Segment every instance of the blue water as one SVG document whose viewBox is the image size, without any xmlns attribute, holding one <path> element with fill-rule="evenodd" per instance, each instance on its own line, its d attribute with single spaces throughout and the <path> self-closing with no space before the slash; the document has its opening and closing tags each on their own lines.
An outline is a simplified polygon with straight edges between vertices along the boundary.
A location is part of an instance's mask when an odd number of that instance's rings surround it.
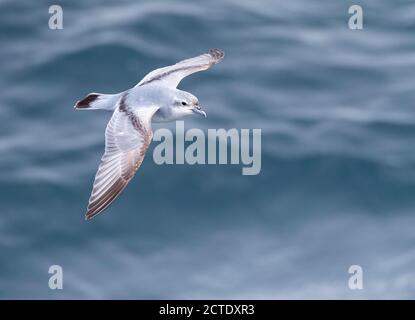
<svg viewBox="0 0 415 320">
<path fill-rule="evenodd" d="M 415 3 L 411 1 L 287 1 L 214 0 L 208 1 L 58 1 L 64 12 L 64 30 L 49 30 L 49 1 L 21 1 L 1 0 L 0 5 L 0 218 L 0 298 L 83 298 L 266 298 L 347 298 L 415 298 L 415 39 Z M 83 219 L 94 175 L 104 147 L 104 130 L 110 114 L 103 112 L 75 112 L 73 103 L 90 92 L 116 93 L 133 86 L 149 71 L 204 52 L 216 46 L 226 51 L 225 61 L 210 70 L 185 79 L 179 87 L 195 94 L 205 107 L 208 118 L 187 118 L 186 128 L 262 128 L 262 170 L 258 176 L 241 176 L 241 165 L 155 165 L 151 156 L 154 145 L 134 179 L 119 199 L 103 214 L 88 223 Z M 348 7 L 353 4 L 363 5 L 365 29 L 355 32 L 348 28 Z M 348 268 L 356 263 L 364 270 L 364 290 L 350 290 Z M 50 290 L 48 268 L 56 264 L 62 266 L 64 275 L 63 290 Z"/>
</svg>

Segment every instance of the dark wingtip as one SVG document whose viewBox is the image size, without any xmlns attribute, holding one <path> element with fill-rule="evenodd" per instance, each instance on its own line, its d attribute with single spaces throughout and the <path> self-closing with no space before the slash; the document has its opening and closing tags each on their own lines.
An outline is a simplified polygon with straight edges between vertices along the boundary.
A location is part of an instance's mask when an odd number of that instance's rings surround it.
<svg viewBox="0 0 415 320">
<path fill-rule="evenodd" d="M 94 212 L 96 213 L 90 211 L 89 209 L 85 214 L 85 221 L 89 221 L 93 219 L 96 216 L 102 212 L 103 210 L 98 212 Z"/>
<path fill-rule="evenodd" d="M 216 63 L 220 62 L 224 57 L 225 55 L 224 51 L 220 49 L 216 48 L 209 50 L 210 55 L 216 60 Z"/>
<path fill-rule="evenodd" d="M 96 211 L 98 210 L 93 211 L 88 208 L 86 213 L 85 214 L 85 221 L 87 221 L 91 220 L 95 217 L 101 213 L 106 209 L 104 207 L 103 209 Z"/>
<path fill-rule="evenodd" d="M 84 109 L 89 108 L 91 103 L 96 100 L 99 96 L 99 94 L 95 94 L 93 93 L 91 94 L 90 94 L 83 99 L 76 102 L 75 107 L 75 109 Z"/>
</svg>

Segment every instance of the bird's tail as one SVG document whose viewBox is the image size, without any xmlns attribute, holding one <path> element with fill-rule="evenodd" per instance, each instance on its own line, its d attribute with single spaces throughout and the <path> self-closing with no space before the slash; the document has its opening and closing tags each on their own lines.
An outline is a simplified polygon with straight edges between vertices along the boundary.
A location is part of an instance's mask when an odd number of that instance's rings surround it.
<svg viewBox="0 0 415 320">
<path fill-rule="evenodd" d="M 97 109 L 113 111 L 115 108 L 118 100 L 121 94 L 105 94 L 95 93 L 91 93 L 81 100 L 77 101 L 74 107 L 75 109 L 84 110 L 97 110 Z"/>
</svg>

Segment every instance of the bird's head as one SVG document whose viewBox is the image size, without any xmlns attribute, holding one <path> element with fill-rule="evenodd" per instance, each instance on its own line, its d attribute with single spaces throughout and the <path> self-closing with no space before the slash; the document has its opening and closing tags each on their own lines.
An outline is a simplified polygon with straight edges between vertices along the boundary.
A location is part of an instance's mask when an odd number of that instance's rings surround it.
<svg viewBox="0 0 415 320">
<path fill-rule="evenodd" d="M 195 96 L 187 92 L 179 90 L 176 90 L 176 93 L 174 97 L 173 106 L 175 109 L 175 113 L 180 114 L 184 116 L 187 115 L 196 114 L 201 115 L 205 117 L 207 117 L 206 113 L 202 110 L 198 100 Z"/>
</svg>

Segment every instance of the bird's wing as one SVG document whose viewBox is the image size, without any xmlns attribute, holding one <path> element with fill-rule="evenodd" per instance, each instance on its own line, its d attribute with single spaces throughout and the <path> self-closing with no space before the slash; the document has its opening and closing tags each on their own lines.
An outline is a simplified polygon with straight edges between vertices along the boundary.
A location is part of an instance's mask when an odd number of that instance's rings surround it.
<svg viewBox="0 0 415 320">
<path fill-rule="evenodd" d="M 179 62 L 173 65 L 157 69 L 151 72 L 144 77 L 136 86 L 140 86 L 155 82 L 162 83 L 167 86 L 172 88 L 176 88 L 180 81 L 185 77 L 193 73 L 209 69 L 213 65 L 218 63 L 222 60 L 224 56 L 224 52 L 219 49 L 212 49 L 207 53 L 188 59 Z"/>
<path fill-rule="evenodd" d="M 158 107 L 147 107 L 137 108 L 132 111 L 125 103 L 125 97 L 122 97 L 107 126 L 105 136 L 105 152 L 103 156 L 94 180 L 93 187 L 85 217 L 88 220 L 99 214 L 113 202 L 125 188 L 140 166 L 144 158 L 147 149 L 152 139 L 153 134 L 151 128 L 151 118 L 158 109 Z"/>
</svg>

